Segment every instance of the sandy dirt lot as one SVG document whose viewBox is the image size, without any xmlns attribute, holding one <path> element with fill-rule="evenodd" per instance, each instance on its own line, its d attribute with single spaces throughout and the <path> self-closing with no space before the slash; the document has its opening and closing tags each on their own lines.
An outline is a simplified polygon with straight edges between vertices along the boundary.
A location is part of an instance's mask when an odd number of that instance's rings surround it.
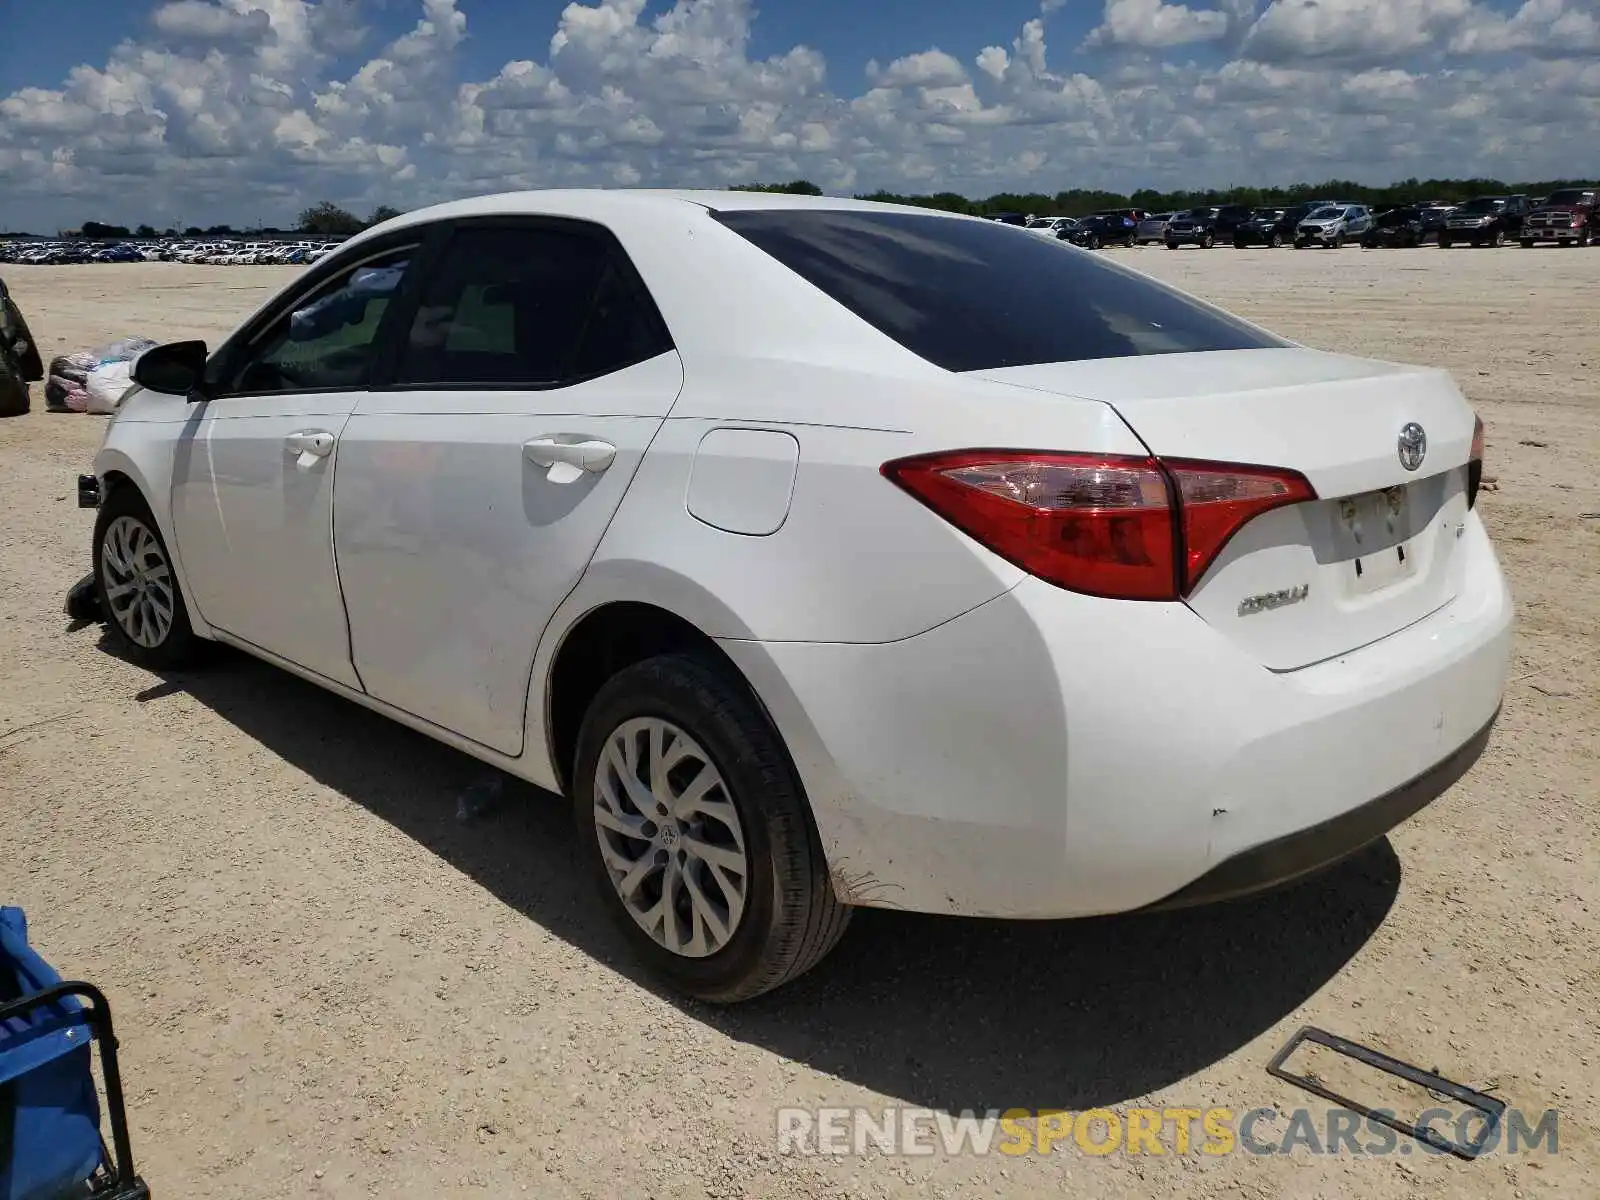
<svg viewBox="0 0 1600 1200">
<path fill-rule="evenodd" d="M 0 423 L 6 518 L 0 526 L 0 899 L 31 911 L 36 940 L 54 962 L 105 987 L 117 1008 L 136 1149 L 158 1196 L 945 1197 L 981 1196 L 1574 1197 L 1600 1194 L 1593 1116 L 1600 1093 L 1600 762 L 1600 251 L 1170 252 L 1151 247 L 1127 259 L 1317 347 L 1449 367 L 1488 423 L 1488 473 L 1499 481 L 1480 501 L 1519 600 L 1520 634 L 1504 715 L 1484 759 L 1447 797 L 1354 861 L 1294 890 L 1209 911 L 1021 926 L 865 912 L 825 966 L 781 994 L 727 1013 L 672 1000 L 638 981 L 577 875 L 566 808 L 529 788 L 475 823 L 457 823 L 456 797 L 479 773 L 465 757 L 238 655 L 183 678 L 158 679 L 106 653 L 97 627 L 71 629 L 60 608 L 65 590 L 86 571 L 92 514 L 75 508 L 72 483 L 99 444 L 102 418 L 38 412 Z M 1560 1109 L 1559 1153 L 1461 1162 L 1422 1153 L 1345 1157 L 1172 1154 L 796 1158 L 775 1152 L 778 1105 L 927 1105 L 947 1108 L 1324 1107 L 1264 1073 L 1272 1052 L 1302 1023 L 1318 1024 L 1495 1092 L 1524 1110 Z M 295 273 L 293 269 L 148 265 L 5 270 L 47 356 L 125 335 L 218 337 Z"/>
</svg>

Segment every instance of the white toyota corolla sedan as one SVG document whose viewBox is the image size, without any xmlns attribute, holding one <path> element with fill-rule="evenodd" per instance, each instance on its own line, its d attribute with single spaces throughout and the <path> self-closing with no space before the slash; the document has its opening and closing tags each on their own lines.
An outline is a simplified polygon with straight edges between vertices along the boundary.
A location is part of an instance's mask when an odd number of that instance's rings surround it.
<svg viewBox="0 0 1600 1200">
<path fill-rule="evenodd" d="M 1479 755 L 1501 704 L 1514 607 L 1475 506 L 1482 466 L 1482 425 L 1446 373 L 1308 350 L 1104 258 L 1002 223 L 864 202 L 728 193 L 570 191 L 493 196 L 414 212 L 356 237 L 303 274 L 215 350 L 182 342 L 146 352 L 82 490 L 97 512 L 93 552 L 101 609 L 131 659 L 164 670 L 212 639 L 241 648 L 573 801 L 586 866 L 636 951 L 679 989 L 716 1002 L 745 999 L 795 978 L 835 945 L 855 905 L 1008 918 L 1068 917 L 1222 900 L 1304 876 L 1377 838 L 1449 787 Z"/>
</svg>

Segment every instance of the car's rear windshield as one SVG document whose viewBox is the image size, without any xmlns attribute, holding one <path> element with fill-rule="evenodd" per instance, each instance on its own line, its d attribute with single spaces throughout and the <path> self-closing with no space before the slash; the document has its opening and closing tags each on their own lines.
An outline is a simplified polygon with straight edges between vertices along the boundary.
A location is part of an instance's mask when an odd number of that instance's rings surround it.
<svg viewBox="0 0 1600 1200">
<path fill-rule="evenodd" d="M 991 222 L 910 213 L 845 210 L 742 210 L 717 213 L 720 221 L 902 346 L 940 367 L 957 372 L 1061 362 L 1174 353 L 1285 347 L 1288 343 L 1094 253 Z"/>
</svg>

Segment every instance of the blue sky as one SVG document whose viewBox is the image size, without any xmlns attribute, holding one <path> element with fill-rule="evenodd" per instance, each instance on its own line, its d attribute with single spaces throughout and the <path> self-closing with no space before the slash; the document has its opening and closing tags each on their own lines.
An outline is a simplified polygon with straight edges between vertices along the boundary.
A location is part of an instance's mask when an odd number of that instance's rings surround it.
<svg viewBox="0 0 1600 1200">
<path fill-rule="evenodd" d="M 89 220 L 287 221 L 313 200 L 405 207 L 475 192 L 553 185 L 703 185 L 806 176 L 832 191 L 952 189 L 979 196 L 1012 189 L 1183 187 L 1350 177 L 1378 182 L 1411 175 L 1484 174 L 1517 179 L 1600 172 L 1600 0 L 993 0 L 985 5 L 918 0 L 285 0 L 14 0 L 0 57 L 0 228 L 58 228 Z M 1551 96 L 1560 99 L 1563 121 L 1547 121 Z"/>
<path fill-rule="evenodd" d="M 892 59 L 914 48 L 978 46 L 993 40 L 994 30 L 1014 30 L 1039 11 L 1035 0 L 990 0 L 978 4 L 948 0 L 771 0 L 758 6 L 751 52 L 761 58 L 802 42 L 824 52 L 836 84 L 861 81 L 870 58 Z M 0 96 L 25 86 L 54 87 L 80 62 L 102 62 L 116 42 L 148 32 L 153 6 L 138 0 L 15 0 L 5 6 L 7 36 L 0 50 Z M 468 74 L 492 75 L 507 58 L 506 47 L 538 50 L 547 42 L 568 0 L 462 0 L 458 6 L 468 17 L 470 35 L 462 47 Z M 379 42 L 401 35 L 416 21 L 413 6 L 392 1 L 370 7 L 369 21 Z M 1063 33 L 1080 38 L 1099 22 L 1099 5 L 1070 4 L 1052 16 Z M 672 6 L 653 0 L 646 12 L 658 14 Z M 60 35 L 64 26 L 75 31 L 70 38 Z"/>
</svg>

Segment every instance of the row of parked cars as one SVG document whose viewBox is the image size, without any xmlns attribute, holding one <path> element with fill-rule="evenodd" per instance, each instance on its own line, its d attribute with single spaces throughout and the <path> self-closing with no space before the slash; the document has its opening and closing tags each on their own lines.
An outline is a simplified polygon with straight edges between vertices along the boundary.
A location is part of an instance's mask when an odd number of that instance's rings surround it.
<svg viewBox="0 0 1600 1200">
<path fill-rule="evenodd" d="M 1052 217 L 1012 220 L 1031 230 L 1088 248 L 1165 244 L 1170 251 L 1193 245 L 1207 250 L 1220 243 L 1244 247 L 1339 248 L 1352 243 L 1368 248 L 1415 247 L 1431 241 L 1446 249 L 1455 245 L 1502 246 L 1514 241 L 1525 247 L 1548 243 L 1577 246 L 1600 244 L 1600 187 L 1565 189 L 1537 199 L 1525 195 L 1481 196 L 1463 202 L 1437 201 L 1376 211 L 1366 205 L 1336 200 L 1316 200 L 1285 207 L 1207 206 L 1181 212 L 1151 213 L 1136 209 L 1107 209 L 1082 218 Z"/>
<path fill-rule="evenodd" d="M 176 240 L 153 242 L 97 242 L 75 239 L 56 241 L 20 240 L 0 244 L 0 262 L 39 265 L 160 261 L 224 265 L 303 265 L 317 262 L 338 244 L 315 239 L 295 241 L 245 241 L 236 239 Z"/>
</svg>

